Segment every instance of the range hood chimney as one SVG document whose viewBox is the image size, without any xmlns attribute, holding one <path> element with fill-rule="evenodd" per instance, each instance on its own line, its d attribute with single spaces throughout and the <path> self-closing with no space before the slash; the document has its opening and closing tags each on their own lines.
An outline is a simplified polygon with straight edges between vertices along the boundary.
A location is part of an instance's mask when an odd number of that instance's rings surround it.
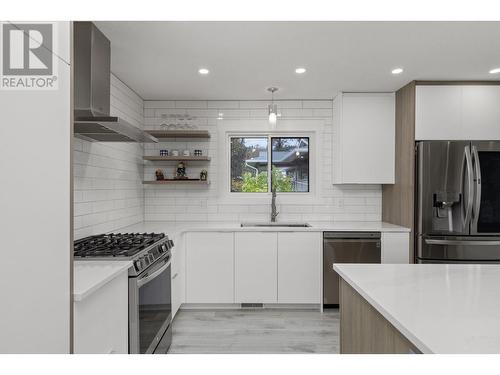
<svg viewBox="0 0 500 375">
<path fill-rule="evenodd" d="M 110 116 L 110 65 L 111 59 L 110 42 L 102 32 L 91 22 L 74 22 L 74 133 L 82 138 L 94 141 L 123 142 L 159 142 L 156 138 L 146 133 L 137 127 L 118 117 Z"/>
</svg>

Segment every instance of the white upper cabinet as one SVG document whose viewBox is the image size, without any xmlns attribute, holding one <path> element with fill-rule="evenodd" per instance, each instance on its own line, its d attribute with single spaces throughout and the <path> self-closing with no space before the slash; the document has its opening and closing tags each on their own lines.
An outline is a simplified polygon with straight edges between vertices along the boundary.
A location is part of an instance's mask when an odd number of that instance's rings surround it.
<svg viewBox="0 0 500 375">
<path fill-rule="evenodd" d="M 395 97 L 394 93 L 339 93 L 334 101 L 333 108 L 334 115 L 333 122 L 334 131 L 333 136 L 334 143 L 333 162 L 333 184 L 393 184 L 395 176 Z"/>
<path fill-rule="evenodd" d="M 461 86 L 417 86 L 416 89 L 415 140 L 434 140 L 463 139 L 463 133 L 461 113 L 462 90 Z"/>
<path fill-rule="evenodd" d="M 465 139 L 478 140 L 500 140 L 500 86 L 463 86 L 462 90 L 462 118 L 465 136 Z"/>
<path fill-rule="evenodd" d="M 488 85 L 424 85 L 416 87 L 416 97 L 415 140 L 500 140 L 500 86 Z"/>
</svg>

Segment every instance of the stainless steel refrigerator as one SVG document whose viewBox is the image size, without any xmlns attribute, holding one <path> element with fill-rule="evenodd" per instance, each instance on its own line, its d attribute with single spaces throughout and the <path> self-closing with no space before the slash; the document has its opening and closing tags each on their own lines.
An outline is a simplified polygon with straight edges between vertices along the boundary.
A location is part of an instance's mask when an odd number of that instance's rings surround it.
<svg viewBox="0 0 500 375">
<path fill-rule="evenodd" d="M 417 154 L 416 237 L 417 263 L 500 263 L 500 141 L 422 141 L 417 143 Z"/>
</svg>

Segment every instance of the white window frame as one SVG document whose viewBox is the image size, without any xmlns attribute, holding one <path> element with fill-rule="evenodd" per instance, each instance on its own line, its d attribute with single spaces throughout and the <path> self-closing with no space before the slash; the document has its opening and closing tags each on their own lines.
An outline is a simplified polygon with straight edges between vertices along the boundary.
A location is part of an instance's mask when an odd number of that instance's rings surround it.
<svg viewBox="0 0 500 375">
<path fill-rule="evenodd" d="M 219 199 L 224 203 L 233 204 L 267 204 L 271 198 L 272 192 L 263 193 L 241 192 L 231 192 L 230 182 L 231 178 L 231 149 L 230 138 L 235 137 L 309 137 L 309 192 L 289 192 L 277 193 L 281 203 L 307 204 L 318 200 L 321 183 L 321 165 L 319 158 L 318 136 L 324 131 L 325 120 L 279 120 L 277 130 L 271 130 L 266 120 L 249 120 L 221 120 L 217 122 L 218 136 L 220 141 L 219 156 L 220 164 L 218 170 Z M 269 159 L 268 169 L 272 165 Z M 251 131 L 241 129 L 253 129 Z"/>
<path fill-rule="evenodd" d="M 272 176 L 272 142 L 273 138 L 290 138 L 303 139 L 307 138 L 310 143 L 311 139 L 308 135 L 280 135 L 269 133 L 265 134 L 253 135 L 229 135 L 228 138 L 229 145 L 228 150 L 229 154 L 228 158 L 229 162 L 229 176 L 230 180 L 229 185 L 229 189 L 231 194 L 245 194 L 244 192 L 235 192 L 231 191 L 231 140 L 235 138 L 258 138 L 267 139 L 268 142 L 267 147 L 267 175 L 268 189 L 271 191 L 265 192 L 250 192 L 246 194 L 265 194 L 271 192 Z M 311 190 L 310 178 L 309 174 L 310 168 L 310 159 L 308 159 L 308 192 L 281 192 L 281 194 L 309 194 Z M 310 149 L 310 145 L 308 142 L 308 154 Z"/>
</svg>

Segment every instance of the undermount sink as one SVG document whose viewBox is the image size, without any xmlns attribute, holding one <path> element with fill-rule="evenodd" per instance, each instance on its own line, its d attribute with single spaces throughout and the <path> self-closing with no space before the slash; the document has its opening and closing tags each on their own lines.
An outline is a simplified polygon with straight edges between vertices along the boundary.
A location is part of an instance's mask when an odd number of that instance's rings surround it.
<svg viewBox="0 0 500 375">
<path fill-rule="evenodd" d="M 255 223 L 249 222 L 251 223 L 241 223 L 241 227 L 311 227 L 311 225 L 307 223 L 301 223 L 281 222 L 275 222 L 259 223 Z"/>
</svg>

